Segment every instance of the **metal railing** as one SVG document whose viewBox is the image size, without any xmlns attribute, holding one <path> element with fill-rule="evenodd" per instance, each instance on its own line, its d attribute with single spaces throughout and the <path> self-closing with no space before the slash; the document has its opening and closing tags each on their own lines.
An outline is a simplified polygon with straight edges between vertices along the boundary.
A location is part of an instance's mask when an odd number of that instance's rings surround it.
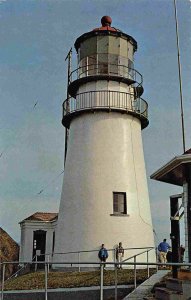
<svg viewBox="0 0 191 300">
<path fill-rule="evenodd" d="M 67 255 L 71 255 L 72 254 L 76 255 L 76 258 L 73 259 L 78 262 L 78 266 L 77 268 L 78 272 L 81 272 L 81 266 L 83 263 L 82 261 L 84 260 L 82 256 L 84 254 L 91 253 L 95 253 L 95 258 L 92 259 L 98 259 L 98 249 L 95 249 L 91 250 L 74 251 L 66 252 L 62 252 L 46 253 L 42 253 L 38 256 L 36 254 L 28 264 L 24 264 L 20 261 L 19 265 L 21 266 L 19 270 L 18 270 L 9 277 L 6 280 L 6 281 L 21 274 L 25 268 L 26 269 L 32 262 L 34 265 L 34 271 L 36 272 L 38 268 L 38 258 L 44 256 L 44 261 L 47 261 L 48 267 L 48 273 L 50 269 L 52 264 L 54 264 L 53 257 L 53 255 L 59 255 L 59 258 L 65 256 L 66 260 L 67 259 Z M 147 253 L 146 261 L 149 262 L 148 252 L 149 252 L 156 249 L 154 247 L 150 247 L 134 248 L 130 247 L 128 248 L 124 248 L 124 252 L 125 254 L 124 256 L 128 255 L 129 250 L 130 251 L 135 251 L 145 250 L 142 252 L 140 252 L 131 256 L 127 257 L 127 258 L 123 260 L 126 261 L 138 256 L 143 255 L 141 254 Z M 113 248 L 111 249 L 107 249 L 108 253 L 109 253 L 109 257 L 112 257 L 114 262 L 116 262 L 116 254 L 117 248 Z M 71 268 L 74 268 L 73 264 L 72 266 L 71 264 Z M 149 270 L 148 273 L 149 275 Z"/>
<path fill-rule="evenodd" d="M 134 94 L 130 93 L 121 92 L 115 91 L 102 90 L 100 91 L 92 91 L 76 94 L 75 98 L 71 97 L 65 100 L 63 104 L 63 118 L 68 115 L 78 111 L 87 110 L 102 109 L 115 110 L 119 110 L 123 111 L 132 112 L 136 114 L 145 118 L 148 118 L 148 104 L 144 99 L 140 98 L 135 98 Z"/>
<path fill-rule="evenodd" d="M 136 264 L 136 269 L 137 271 L 137 266 L 150 266 L 148 267 L 155 266 L 166 266 L 189 267 L 191 270 L 191 263 L 161 263 L 151 262 L 147 263 L 141 262 L 120 262 L 122 263 L 116 262 L 104 262 L 106 263 L 91 262 L 91 264 L 96 266 L 100 266 L 100 300 L 103 300 L 103 290 L 104 282 L 103 284 L 104 276 L 104 265 L 109 266 L 113 266 L 115 270 L 115 300 L 117 300 L 117 271 L 118 265 L 125 266 L 135 266 Z M 44 277 L 45 283 L 44 290 L 45 300 L 49 299 L 48 298 L 48 266 L 49 262 L 45 261 L 46 262 L 37 262 L 38 265 L 39 264 L 43 264 L 44 266 Z M 0 263 L 1 266 L 2 264 L 2 273 L 1 294 L 1 300 L 3 300 L 4 296 L 4 285 L 5 273 L 6 265 L 11 264 L 17 264 L 20 262 L 2 262 L 4 263 Z M 54 262 L 54 265 L 59 264 L 59 265 L 72 264 L 78 264 L 78 262 L 70 261 L 66 262 Z M 90 264 L 90 262 L 84 262 L 81 264 Z M 23 264 L 27 264 L 30 262 L 28 261 L 26 262 L 22 262 Z M 134 287 L 136 288 L 137 284 L 135 281 Z M 32 262 L 32 264 L 35 264 L 36 262 Z"/>
<path fill-rule="evenodd" d="M 135 289 L 137 287 L 137 283 L 136 276 L 137 272 L 136 267 L 137 257 L 141 255 L 146 253 L 146 260 L 147 264 L 149 263 L 149 252 L 154 249 L 154 250 L 156 249 L 152 247 L 148 249 L 141 252 L 136 255 L 134 255 L 124 260 L 123 259 L 123 263 L 129 261 L 127 260 L 133 259 L 134 261 L 134 285 Z M 147 273 L 148 278 L 150 277 L 149 266 L 150 265 L 147 265 Z"/>
<path fill-rule="evenodd" d="M 141 86 L 143 82 L 143 78 L 141 74 L 136 70 L 125 65 L 118 64 L 102 63 L 99 63 L 95 64 L 86 64 L 83 66 L 79 67 L 71 72 L 69 76 L 69 83 L 70 83 L 78 79 L 80 79 L 86 77 L 100 75 L 111 76 L 115 76 L 127 79 L 129 79 L 135 82 L 139 86 Z"/>
<path fill-rule="evenodd" d="M 14 273 L 6 279 L 6 281 L 11 279 L 11 278 L 15 277 L 21 273 L 21 271 L 24 272 L 22 271 L 28 267 L 26 266 L 30 266 L 31 262 L 27 264 L 25 264 L 22 266 L 19 265 L 21 264 L 17 265 L 21 267 Z M 35 255 L 32 259 L 32 261 L 35 261 L 36 263 L 37 259 L 37 255 Z M 36 269 L 36 266 L 35 267 Z"/>
<path fill-rule="evenodd" d="M 66 260 L 70 259 L 71 261 L 71 254 L 77 255 L 74 258 L 75 261 L 78 261 L 78 270 L 80 273 L 81 269 L 80 264 L 83 264 L 83 261 L 87 260 L 87 258 L 86 254 L 89 253 L 95 253 L 95 257 L 92 259 L 98 259 L 98 253 L 99 249 L 95 249 L 91 250 L 72 251 L 68 252 L 58 252 L 42 254 L 40 255 L 47 257 L 47 262 L 48 260 L 49 264 L 53 264 L 54 263 L 53 258 L 54 255 L 62 261 L 64 256 Z M 146 257 L 144 257 L 144 261 L 149 262 L 149 258 L 148 253 L 153 250 L 155 253 L 156 256 L 156 249 L 153 247 L 143 247 L 139 248 L 135 247 L 130 247 L 128 248 L 124 248 L 124 262 L 132 259 L 133 261 L 134 257 L 137 257 L 146 254 Z M 117 261 L 116 256 L 116 254 L 117 248 L 110 248 L 112 249 L 107 249 L 109 256 L 109 257 L 113 258 L 114 263 L 115 262 Z M 142 251 L 130 256 L 128 256 L 128 253 L 134 251 L 132 252 L 138 251 Z M 85 254 L 85 259 L 82 258 L 82 255 Z M 70 258 L 67 258 L 67 255 L 70 255 Z M 73 265 L 70 267 L 74 267 Z"/>
</svg>

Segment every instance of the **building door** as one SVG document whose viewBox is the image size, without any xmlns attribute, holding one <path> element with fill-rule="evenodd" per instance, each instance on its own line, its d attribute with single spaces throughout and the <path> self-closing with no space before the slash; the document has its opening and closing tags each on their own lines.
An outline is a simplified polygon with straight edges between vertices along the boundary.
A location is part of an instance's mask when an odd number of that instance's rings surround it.
<svg viewBox="0 0 191 300">
<path fill-rule="evenodd" d="M 46 231 L 40 230 L 38 230 L 33 232 L 33 258 L 34 258 L 36 254 L 41 254 L 37 256 L 37 261 L 45 261 L 46 243 Z M 40 265 L 39 266 L 40 268 Z M 43 268 L 43 265 L 42 266 Z"/>
</svg>

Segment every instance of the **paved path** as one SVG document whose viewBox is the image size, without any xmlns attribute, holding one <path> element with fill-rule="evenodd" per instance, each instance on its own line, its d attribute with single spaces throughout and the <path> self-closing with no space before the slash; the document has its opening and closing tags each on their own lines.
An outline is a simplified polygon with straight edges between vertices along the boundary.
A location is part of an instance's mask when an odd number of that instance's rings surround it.
<svg viewBox="0 0 191 300">
<path fill-rule="evenodd" d="M 98 286 L 95 286 L 91 287 L 71 288 L 49 289 L 48 292 L 48 300 L 63 300 L 61 299 L 70 300 L 96 300 L 100 299 L 100 287 Z M 4 294 L 3 300 L 44 300 L 45 298 L 45 291 L 43 290 L 24 290 L 20 291 L 5 291 Z M 105 299 L 110 299 L 114 297 L 115 291 L 115 286 L 104 286 L 104 292 L 103 290 L 104 298 Z M 118 288 L 118 295 L 122 297 L 124 297 L 128 292 L 128 288 L 130 292 L 131 291 L 133 287 L 133 285 L 119 285 Z M 1 300 L 1 295 L 0 298 Z"/>
<path fill-rule="evenodd" d="M 162 278 L 163 277 L 168 273 L 169 273 L 169 270 L 160 270 L 155 274 L 153 275 L 148 279 L 137 287 L 133 292 L 126 296 L 123 300 L 131 300 L 129 299 L 143 300 L 144 297 L 148 295 L 155 283 L 159 282 Z"/>
</svg>

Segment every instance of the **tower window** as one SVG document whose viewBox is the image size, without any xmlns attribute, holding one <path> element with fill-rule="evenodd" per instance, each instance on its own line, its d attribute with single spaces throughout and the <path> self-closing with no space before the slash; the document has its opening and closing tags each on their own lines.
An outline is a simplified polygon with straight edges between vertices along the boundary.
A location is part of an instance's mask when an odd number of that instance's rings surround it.
<svg viewBox="0 0 191 300">
<path fill-rule="evenodd" d="M 120 215 L 127 214 L 127 208 L 126 197 L 126 193 L 124 192 L 113 192 L 113 214 L 114 214 Z"/>
</svg>

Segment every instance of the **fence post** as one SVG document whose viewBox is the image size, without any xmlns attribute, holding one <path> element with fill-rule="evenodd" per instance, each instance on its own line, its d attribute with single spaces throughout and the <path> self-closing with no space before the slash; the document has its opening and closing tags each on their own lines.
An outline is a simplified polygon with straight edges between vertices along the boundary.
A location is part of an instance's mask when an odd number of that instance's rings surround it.
<svg viewBox="0 0 191 300">
<path fill-rule="evenodd" d="M 1 293 L 1 300 L 3 300 L 4 292 L 4 288 L 5 274 L 5 268 L 6 264 L 3 264 L 2 274 L 2 278 Z"/>
<path fill-rule="evenodd" d="M 89 67 L 90 67 L 91 70 L 91 65 L 89 66 L 88 63 L 88 57 L 86 57 L 86 72 L 85 76 L 87 77 L 88 75 L 88 71 Z M 83 69 L 82 68 L 82 70 L 83 70 Z"/>
<path fill-rule="evenodd" d="M 148 253 L 149 251 L 147 249 L 147 277 L 149 278 L 150 275 L 148 261 L 149 263 L 149 257 Z"/>
<path fill-rule="evenodd" d="M 116 264 L 116 248 L 113 249 L 114 255 L 113 253 L 114 257 L 114 261 Z M 114 265 L 114 267 L 115 267 L 115 266 Z"/>
<path fill-rule="evenodd" d="M 80 264 L 80 252 L 78 252 L 78 271 L 80 272 L 81 271 Z"/>
<path fill-rule="evenodd" d="M 117 300 L 117 282 L 118 284 L 117 275 L 117 264 L 115 263 L 114 267 L 115 265 L 115 300 Z"/>
<path fill-rule="evenodd" d="M 50 256 L 48 254 L 47 258 L 48 262 L 48 266 L 47 264 L 48 268 L 48 274 L 50 270 Z"/>
<path fill-rule="evenodd" d="M 136 256 L 134 256 L 134 285 L 135 289 L 137 285 L 136 274 Z"/>
<path fill-rule="evenodd" d="M 35 273 L 37 270 L 37 255 L 35 255 Z"/>
<path fill-rule="evenodd" d="M 47 290 L 48 282 L 47 268 L 47 263 L 45 263 L 45 300 L 48 300 Z"/>
<path fill-rule="evenodd" d="M 156 259 L 157 264 L 158 262 L 158 257 L 157 246 L 155 249 Z M 156 270 L 158 273 L 158 265 L 156 265 Z"/>
<path fill-rule="evenodd" d="M 101 263 L 100 266 L 100 300 L 103 300 L 103 274 L 104 264 Z"/>
</svg>

